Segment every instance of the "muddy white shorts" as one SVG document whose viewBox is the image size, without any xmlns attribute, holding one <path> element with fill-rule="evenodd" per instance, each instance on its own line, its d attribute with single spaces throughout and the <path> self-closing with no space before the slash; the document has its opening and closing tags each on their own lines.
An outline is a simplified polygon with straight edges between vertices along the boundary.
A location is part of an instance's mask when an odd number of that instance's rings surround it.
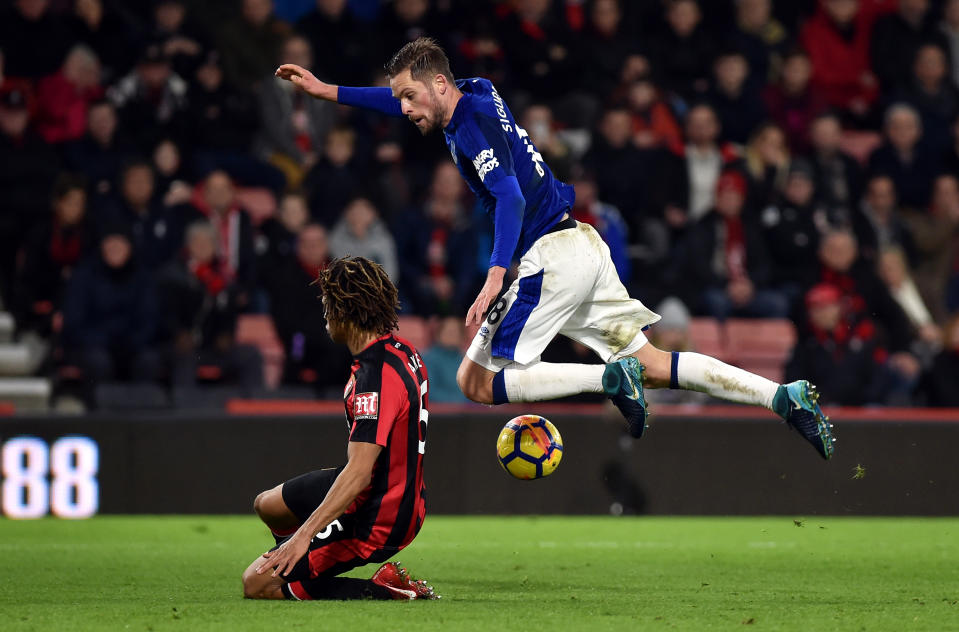
<svg viewBox="0 0 959 632">
<path fill-rule="evenodd" d="M 591 225 L 566 220 L 560 226 L 574 226 L 548 233 L 538 239 L 521 259 L 518 277 L 491 309 L 468 349 L 467 356 L 476 363 L 492 371 L 498 371 L 513 363 L 525 365 L 536 362 L 547 345 L 559 333 L 592 349 L 607 363 L 634 353 L 647 342 L 643 329 L 661 318 L 637 300 L 631 298 L 618 277 L 607 246 Z"/>
</svg>

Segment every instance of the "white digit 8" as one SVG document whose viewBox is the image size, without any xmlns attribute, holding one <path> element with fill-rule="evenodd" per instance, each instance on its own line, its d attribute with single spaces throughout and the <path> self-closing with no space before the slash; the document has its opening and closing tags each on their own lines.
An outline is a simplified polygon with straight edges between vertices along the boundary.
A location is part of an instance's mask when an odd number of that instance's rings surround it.
<svg viewBox="0 0 959 632">
<path fill-rule="evenodd" d="M 51 468 L 53 479 L 51 493 L 51 509 L 53 514 L 62 518 L 88 518 L 97 513 L 99 491 L 96 476 L 99 464 L 98 446 L 94 441 L 86 437 L 72 436 L 59 439 L 52 445 Z"/>
<path fill-rule="evenodd" d="M 47 514 L 49 509 L 48 500 L 48 486 L 46 477 L 48 469 L 48 447 L 42 440 L 34 437 L 17 437 L 5 443 L 2 450 L 2 467 L 4 478 L 2 489 L 2 503 L 3 513 L 10 518 L 21 519 L 39 518 Z"/>
</svg>

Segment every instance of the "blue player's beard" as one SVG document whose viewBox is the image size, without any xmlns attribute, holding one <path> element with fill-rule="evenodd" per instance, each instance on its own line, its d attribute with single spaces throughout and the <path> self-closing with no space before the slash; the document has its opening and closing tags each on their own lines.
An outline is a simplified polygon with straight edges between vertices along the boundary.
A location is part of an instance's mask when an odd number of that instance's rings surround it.
<svg viewBox="0 0 959 632">
<path fill-rule="evenodd" d="M 430 111 L 428 116 L 423 119 L 428 124 L 423 127 L 417 126 L 422 135 L 427 135 L 442 128 L 442 123 L 444 116 L 442 109 L 435 97 L 435 94 L 430 87 Z"/>
</svg>

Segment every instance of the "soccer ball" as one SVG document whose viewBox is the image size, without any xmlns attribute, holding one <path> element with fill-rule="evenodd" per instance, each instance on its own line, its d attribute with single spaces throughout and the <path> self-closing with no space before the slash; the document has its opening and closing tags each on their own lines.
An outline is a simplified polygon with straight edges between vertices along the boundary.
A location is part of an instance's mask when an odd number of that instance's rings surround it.
<svg viewBox="0 0 959 632">
<path fill-rule="evenodd" d="M 500 463 L 507 472 L 516 478 L 526 480 L 538 479 L 550 475 L 559 466 L 563 453 L 563 445 L 561 435 L 551 422 L 539 415 L 522 415 L 512 419 L 504 426 L 497 440 L 497 453 Z"/>
</svg>

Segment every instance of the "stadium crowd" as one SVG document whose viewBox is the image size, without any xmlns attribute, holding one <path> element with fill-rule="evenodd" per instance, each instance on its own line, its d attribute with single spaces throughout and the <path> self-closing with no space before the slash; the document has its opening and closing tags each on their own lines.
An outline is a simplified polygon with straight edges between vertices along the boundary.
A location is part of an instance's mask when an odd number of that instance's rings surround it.
<svg viewBox="0 0 959 632">
<path fill-rule="evenodd" d="M 363 255 L 380 262 L 399 287 L 404 313 L 427 319 L 437 344 L 425 353 L 437 402 L 459 396 L 453 378 L 463 344 L 462 317 L 485 277 L 493 225 L 472 200 L 439 138 L 422 138 L 410 123 L 311 99 L 272 75 L 278 63 L 297 63 L 332 84 L 386 85 L 381 66 L 400 45 L 424 34 L 439 39 L 457 76 L 491 78 L 555 174 L 576 187 L 575 219 L 597 226 L 630 293 L 654 309 L 665 299 L 678 318 L 791 318 L 800 334 L 784 375 L 819 382 L 829 403 L 959 405 L 959 93 L 959 0 L 709 0 L 124 0 L 12 0 L 0 17 L 0 296 L 19 333 L 44 342 L 45 355 L 33 371 L 83 387 L 117 380 L 189 389 L 200 383 L 233 383 L 245 395 L 263 392 L 261 352 L 236 340 L 239 314 L 270 314 L 284 348 L 283 384 L 307 386 L 334 398 L 349 374 L 349 354 L 329 341 L 311 280 L 332 256 Z"/>
</svg>

